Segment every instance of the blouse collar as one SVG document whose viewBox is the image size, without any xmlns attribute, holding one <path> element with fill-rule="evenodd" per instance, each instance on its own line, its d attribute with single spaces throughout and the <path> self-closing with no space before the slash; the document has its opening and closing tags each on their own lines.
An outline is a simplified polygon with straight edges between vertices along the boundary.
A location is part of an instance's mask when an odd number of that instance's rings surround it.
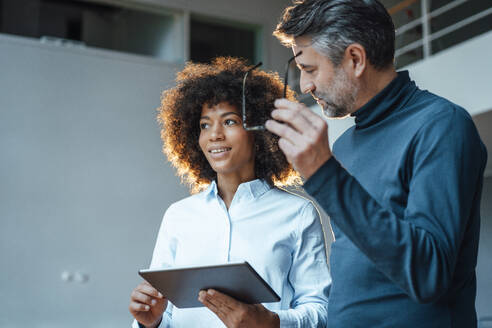
<svg viewBox="0 0 492 328">
<path fill-rule="evenodd" d="M 260 197 L 272 188 L 265 180 L 261 179 L 257 179 L 242 183 L 239 185 L 234 198 L 246 196 L 251 198 L 256 199 Z M 215 180 L 210 183 L 210 184 L 207 188 L 204 193 L 206 197 L 211 197 L 218 198 L 218 193 L 217 184 Z"/>
</svg>

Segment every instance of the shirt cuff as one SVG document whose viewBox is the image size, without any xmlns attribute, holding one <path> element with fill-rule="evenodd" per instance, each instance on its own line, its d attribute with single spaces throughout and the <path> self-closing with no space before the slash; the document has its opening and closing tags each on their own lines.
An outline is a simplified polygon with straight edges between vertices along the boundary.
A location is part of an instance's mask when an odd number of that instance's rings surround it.
<svg viewBox="0 0 492 328">
<path fill-rule="evenodd" d="M 297 317 L 291 312 L 293 311 L 285 310 L 281 310 L 279 311 L 275 311 L 279 318 L 280 322 L 280 328 L 299 328 L 300 324 Z"/>
</svg>

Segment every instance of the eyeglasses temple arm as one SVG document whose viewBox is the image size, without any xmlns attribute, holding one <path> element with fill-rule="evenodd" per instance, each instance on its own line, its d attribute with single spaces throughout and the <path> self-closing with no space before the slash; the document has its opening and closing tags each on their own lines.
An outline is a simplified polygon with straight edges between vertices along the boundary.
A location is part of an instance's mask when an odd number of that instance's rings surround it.
<svg viewBox="0 0 492 328">
<path fill-rule="evenodd" d="M 245 85 L 248 74 L 252 71 L 263 64 L 260 62 L 254 66 L 246 71 L 246 72 L 243 79 L 242 92 L 242 109 L 243 127 L 247 129 L 246 120 L 245 99 Z"/>
<path fill-rule="evenodd" d="M 299 51 L 299 52 L 289 59 L 287 63 L 284 79 L 284 85 L 283 94 L 283 98 L 286 98 L 287 94 L 286 96 L 288 82 L 288 78 L 289 68 L 292 61 L 297 57 L 302 54 L 302 51 Z"/>
</svg>

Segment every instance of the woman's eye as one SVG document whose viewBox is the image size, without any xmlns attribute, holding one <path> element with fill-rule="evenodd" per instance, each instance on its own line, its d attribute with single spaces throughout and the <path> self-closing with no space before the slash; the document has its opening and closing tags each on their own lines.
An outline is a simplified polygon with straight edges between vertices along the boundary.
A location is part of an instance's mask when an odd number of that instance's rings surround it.
<svg viewBox="0 0 492 328">
<path fill-rule="evenodd" d="M 224 123 L 229 126 L 229 125 L 233 125 L 237 124 L 237 121 L 233 119 L 226 119 Z"/>
<path fill-rule="evenodd" d="M 203 130 L 208 128 L 209 126 L 209 124 L 207 123 L 200 123 L 200 129 Z"/>
</svg>

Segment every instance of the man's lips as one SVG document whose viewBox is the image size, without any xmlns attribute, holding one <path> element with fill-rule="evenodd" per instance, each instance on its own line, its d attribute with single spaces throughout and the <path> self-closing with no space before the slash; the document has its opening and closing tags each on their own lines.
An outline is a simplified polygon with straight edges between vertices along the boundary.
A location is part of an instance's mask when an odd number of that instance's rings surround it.
<svg viewBox="0 0 492 328">
<path fill-rule="evenodd" d="M 319 105 L 326 104 L 326 101 L 322 98 L 317 96 L 313 93 L 311 93 L 311 94 L 314 99 Z"/>
</svg>

